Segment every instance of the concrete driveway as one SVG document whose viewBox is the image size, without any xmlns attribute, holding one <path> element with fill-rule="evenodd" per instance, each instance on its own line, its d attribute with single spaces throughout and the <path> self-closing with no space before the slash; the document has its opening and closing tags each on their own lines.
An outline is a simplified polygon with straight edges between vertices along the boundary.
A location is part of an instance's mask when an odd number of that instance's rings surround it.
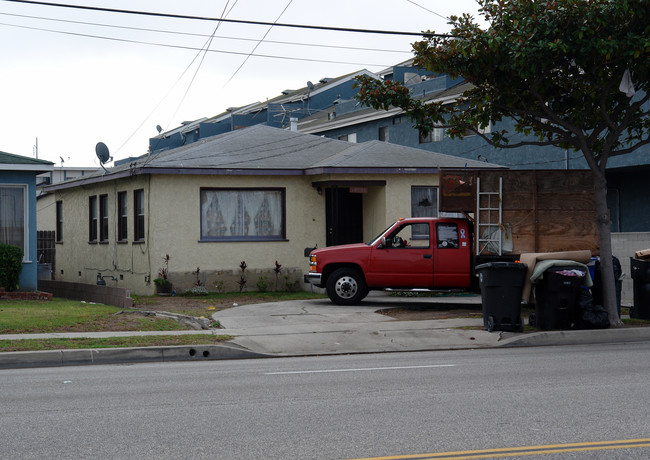
<svg viewBox="0 0 650 460">
<path fill-rule="evenodd" d="M 378 294 L 370 296 L 358 306 L 335 306 L 327 299 L 292 301 L 239 306 L 215 313 L 212 318 L 220 321 L 223 328 L 221 332 L 235 336 L 233 343 L 253 351 L 279 356 L 374 352 L 385 352 L 486 347 L 497 346 L 503 334 L 462 328 L 482 327 L 482 318 L 461 318 L 436 320 L 400 321 L 376 312 L 382 309 L 405 307 L 414 308 L 424 308 L 433 304 L 447 303 L 451 306 L 465 305 L 480 310 L 480 296 L 427 298 L 395 297 Z"/>
</svg>

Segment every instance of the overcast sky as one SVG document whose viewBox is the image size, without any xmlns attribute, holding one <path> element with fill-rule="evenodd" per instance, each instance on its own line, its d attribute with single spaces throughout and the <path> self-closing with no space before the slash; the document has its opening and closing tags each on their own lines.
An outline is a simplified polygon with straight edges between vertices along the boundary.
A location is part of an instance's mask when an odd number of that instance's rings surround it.
<svg viewBox="0 0 650 460">
<path fill-rule="evenodd" d="M 307 83 L 364 69 L 378 71 L 412 57 L 410 44 L 419 38 L 410 36 L 365 34 L 226 23 L 103 12 L 0 1 L 0 151 L 34 157 L 37 138 L 39 158 L 68 166 L 99 166 L 94 151 L 98 141 L 105 142 L 115 160 L 146 153 L 149 138 L 157 135 L 156 124 L 167 130 L 178 127 L 182 121 L 217 115 L 229 107 L 237 107 L 275 97 L 283 90 L 303 88 Z M 329 0 L 325 2 L 302 0 L 130 0 L 50 0 L 58 3 L 205 17 L 363 29 L 420 32 L 428 29 L 443 33 L 450 30 L 445 17 L 466 12 L 476 15 L 478 7 L 474 0 Z M 209 43 L 210 52 L 202 52 Z"/>
</svg>

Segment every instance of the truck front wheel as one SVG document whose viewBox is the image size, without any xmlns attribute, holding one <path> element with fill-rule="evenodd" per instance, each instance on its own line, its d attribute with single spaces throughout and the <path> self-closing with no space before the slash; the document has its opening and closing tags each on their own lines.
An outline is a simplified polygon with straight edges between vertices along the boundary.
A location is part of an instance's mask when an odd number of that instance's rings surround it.
<svg viewBox="0 0 650 460">
<path fill-rule="evenodd" d="M 327 283 L 326 290 L 329 297 L 332 302 L 338 305 L 353 305 L 358 303 L 366 296 L 368 291 L 362 274 L 356 270 L 348 268 L 340 268 L 333 272 L 329 277 Z"/>
</svg>

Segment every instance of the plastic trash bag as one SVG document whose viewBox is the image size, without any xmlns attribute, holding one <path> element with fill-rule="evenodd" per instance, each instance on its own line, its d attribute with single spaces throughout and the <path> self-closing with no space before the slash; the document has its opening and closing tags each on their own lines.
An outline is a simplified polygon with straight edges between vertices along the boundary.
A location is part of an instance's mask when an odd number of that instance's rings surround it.
<svg viewBox="0 0 650 460">
<path fill-rule="evenodd" d="M 604 329 L 609 327 L 609 319 L 607 311 L 602 305 L 598 305 L 593 302 L 592 294 L 587 289 L 580 289 L 577 295 L 578 320 L 575 326 L 578 329 Z"/>
</svg>

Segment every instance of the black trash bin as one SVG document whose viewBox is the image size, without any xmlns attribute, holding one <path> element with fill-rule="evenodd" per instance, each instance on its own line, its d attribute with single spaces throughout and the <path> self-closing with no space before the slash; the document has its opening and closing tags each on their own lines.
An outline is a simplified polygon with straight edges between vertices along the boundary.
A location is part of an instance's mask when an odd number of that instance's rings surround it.
<svg viewBox="0 0 650 460">
<path fill-rule="evenodd" d="M 491 332 L 495 330 L 508 331 L 523 331 L 523 323 L 521 319 L 521 300 L 527 267 L 526 264 L 511 262 L 491 262 L 476 266 L 476 273 L 479 278 L 482 300 L 483 323 L 485 329 Z"/>
<path fill-rule="evenodd" d="M 594 304 L 603 306 L 602 280 L 600 258 L 595 263 L 593 281 L 593 285 L 591 289 Z M 613 255 L 612 259 L 615 282 L 617 309 L 619 318 L 620 318 L 622 283 L 622 268 L 619 259 Z"/>
<path fill-rule="evenodd" d="M 630 310 L 630 317 L 640 319 L 650 319 L 650 260 L 646 260 L 630 258 L 631 272 L 631 276 L 633 280 L 633 294 L 634 306 Z"/>
<path fill-rule="evenodd" d="M 535 287 L 535 315 L 530 322 L 536 327 L 543 330 L 562 329 L 571 329 L 579 320 L 579 310 L 577 306 L 578 293 L 582 286 L 586 272 L 584 268 L 577 266 L 555 266 L 544 271 L 542 279 Z"/>
</svg>

